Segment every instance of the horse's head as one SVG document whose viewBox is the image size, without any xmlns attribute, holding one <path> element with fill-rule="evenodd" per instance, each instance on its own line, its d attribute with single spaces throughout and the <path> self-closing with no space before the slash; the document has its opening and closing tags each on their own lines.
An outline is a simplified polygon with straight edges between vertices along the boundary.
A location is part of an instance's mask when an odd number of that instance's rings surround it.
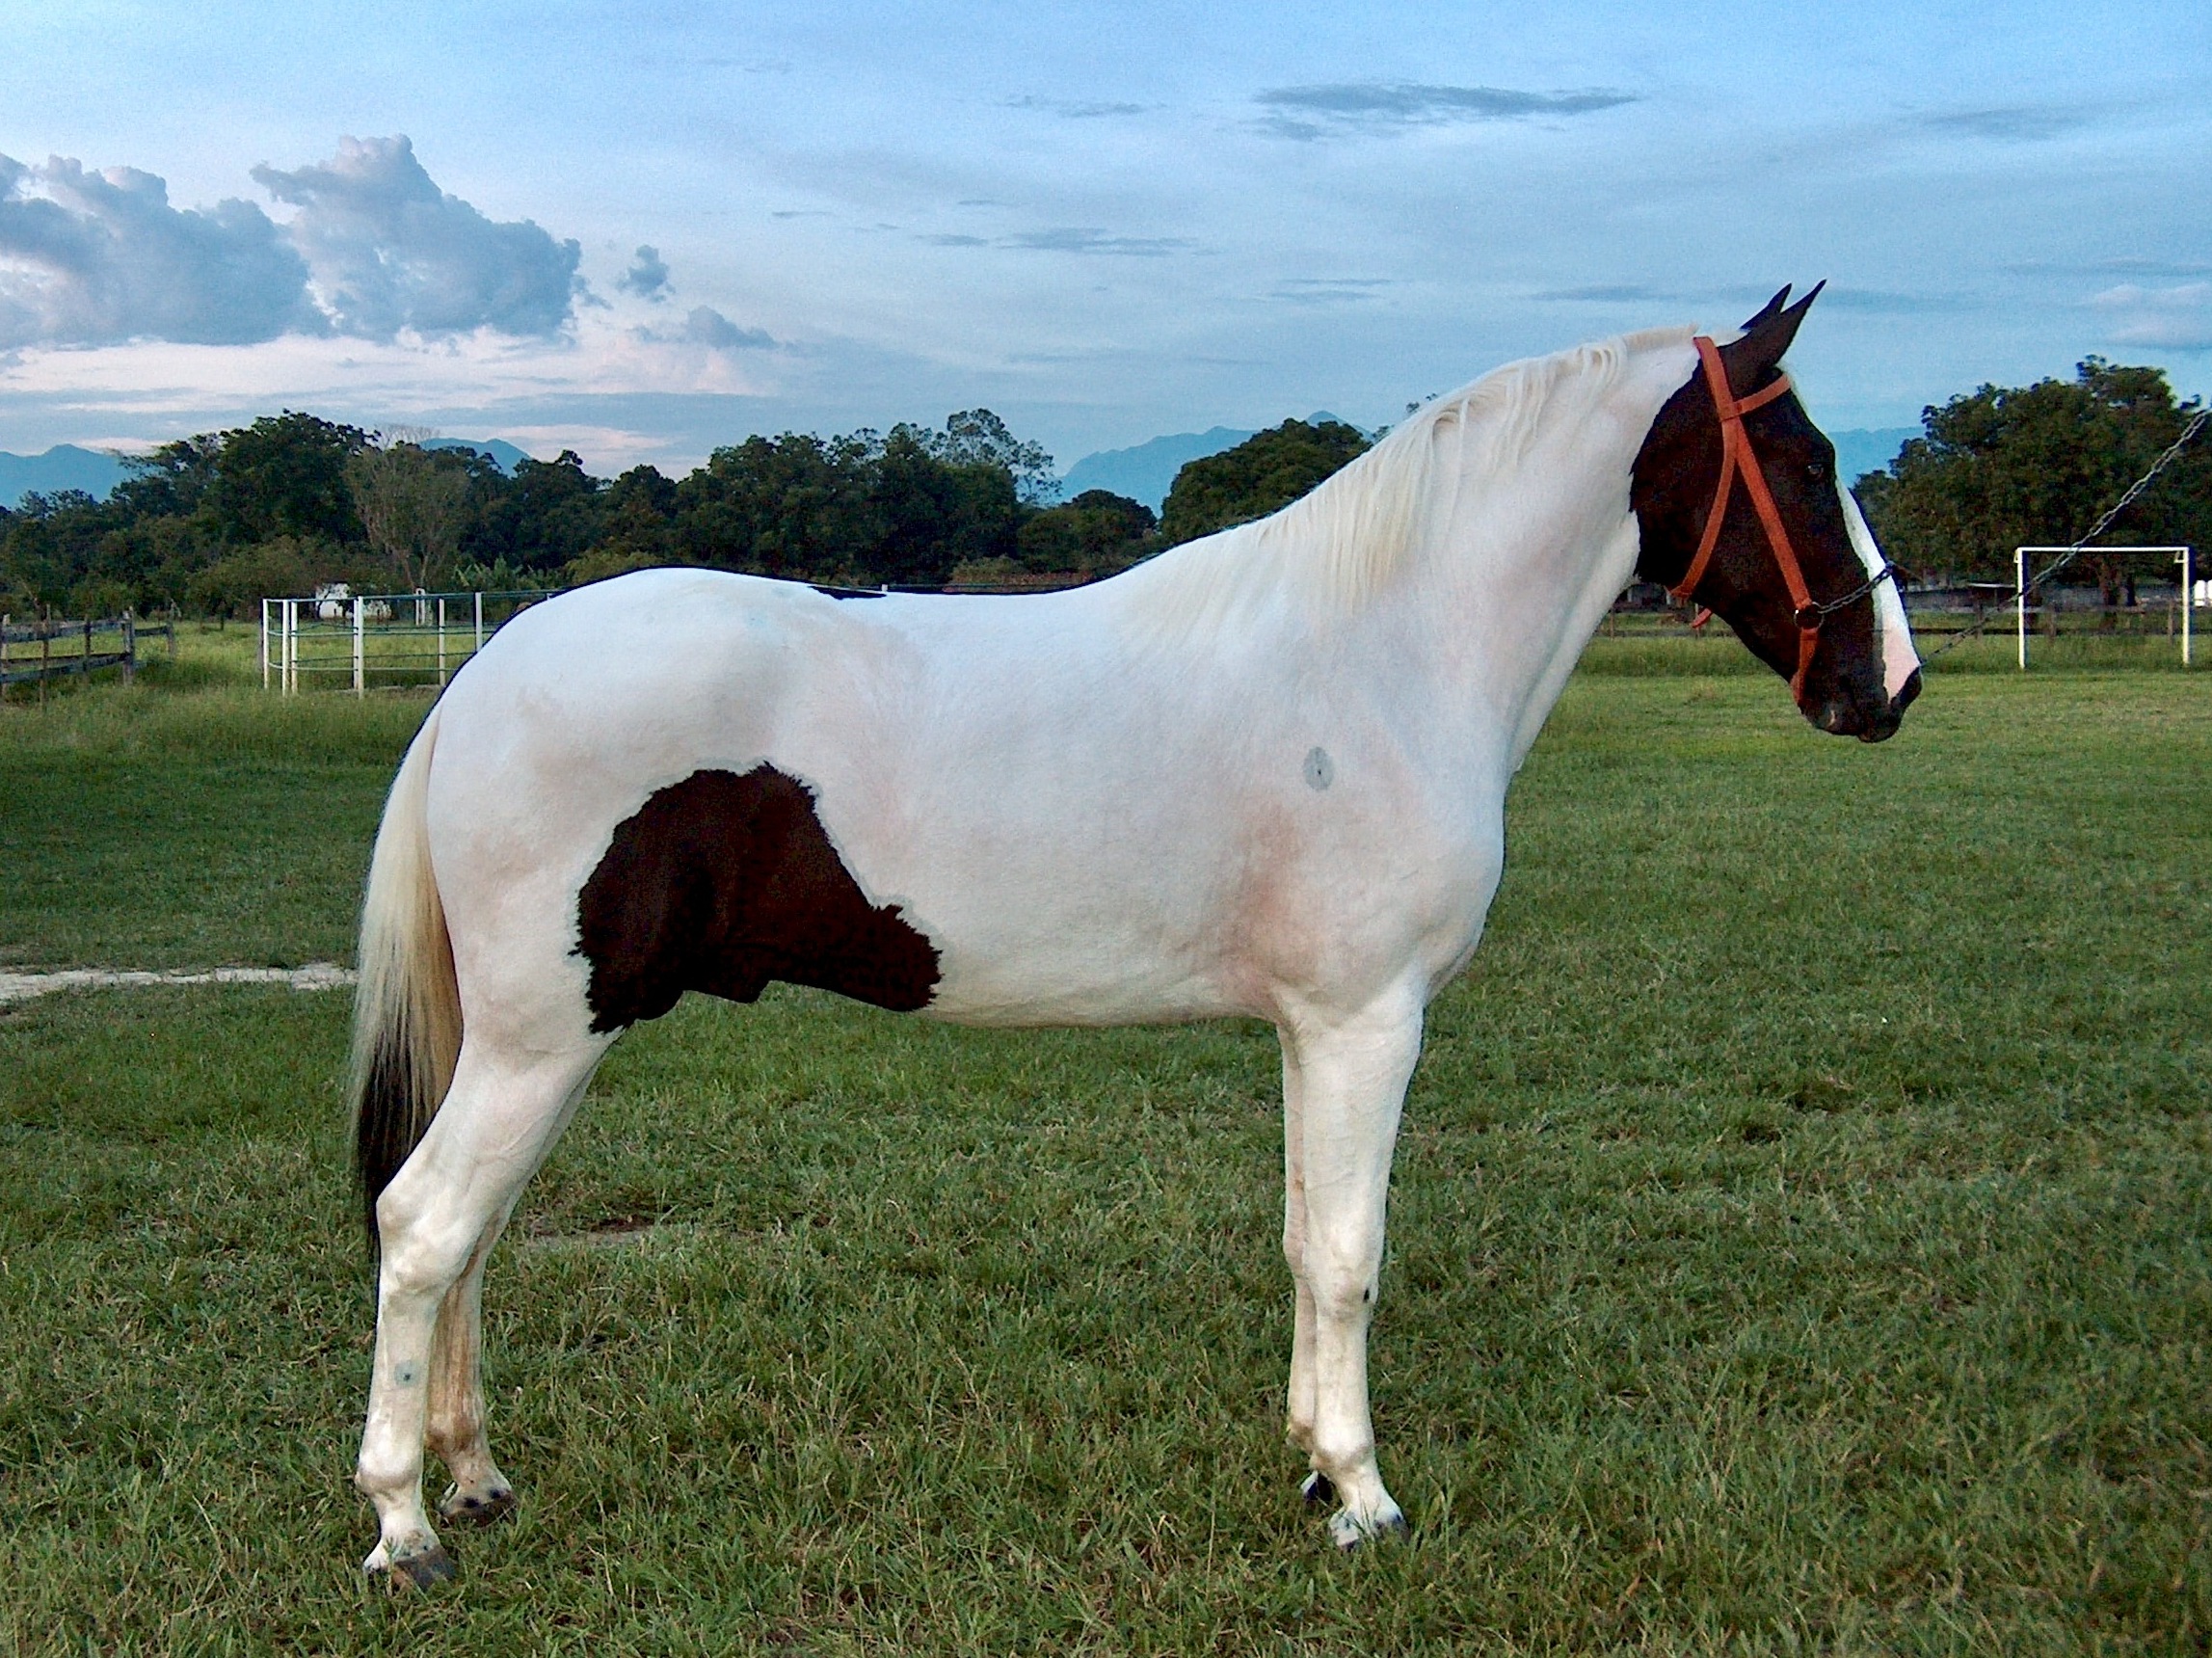
<svg viewBox="0 0 2212 1658">
<path fill-rule="evenodd" d="M 1919 662 L 1888 566 L 1835 467 L 1834 447 L 1811 422 L 1778 364 L 1820 287 L 1786 308 L 1787 285 L 1725 346 L 1698 339 L 1699 364 L 1661 410 L 1634 464 L 1632 498 L 1641 533 L 1638 574 L 1721 616 L 1753 653 L 1789 681 L 1801 712 L 1823 731 L 1879 741 L 1893 734 L 1920 687 Z"/>
</svg>

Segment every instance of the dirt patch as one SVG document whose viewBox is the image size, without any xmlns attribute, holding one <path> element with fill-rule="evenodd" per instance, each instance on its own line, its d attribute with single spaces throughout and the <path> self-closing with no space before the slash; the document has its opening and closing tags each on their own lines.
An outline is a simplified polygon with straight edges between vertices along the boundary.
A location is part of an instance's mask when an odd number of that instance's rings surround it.
<svg viewBox="0 0 2212 1658">
<path fill-rule="evenodd" d="M 308 964 L 296 969 L 226 967 L 203 970 L 154 971 L 86 969 L 29 972 L 0 971 L 0 1007 L 56 991 L 81 988 L 136 987 L 219 983 L 282 984 L 301 992 L 349 987 L 356 982 L 356 973 L 328 962 Z"/>
</svg>

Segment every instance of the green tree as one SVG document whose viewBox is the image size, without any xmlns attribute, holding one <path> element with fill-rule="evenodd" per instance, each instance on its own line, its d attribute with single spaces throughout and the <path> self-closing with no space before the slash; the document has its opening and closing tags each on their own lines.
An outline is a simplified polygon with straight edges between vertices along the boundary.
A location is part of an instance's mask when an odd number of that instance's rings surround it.
<svg viewBox="0 0 2212 1658">
<path fill-rule="evenodd" d="M 184 599 L 200 614 L 252 619 L 263 598 L 305 597 L 340 567 L 338 554 L 327 544 L 308 543 L 285 537 L 228 552 L 193 574 L 188 582 Z"/>
<path fill-rule="evenodd" d="M 756 438 L 715 449 L 706 465 L 678 482 L 675 542 L 684 562 L 798 579 L 827 579 L 850 567 L 855 551 L 873 544 L 877 523 L 868 496 L 868 468 L 877 441 L 871 432 L 826 440 L 806 433 Z"/>
<path fill-rule="evenodd" d="M 371 442 L 370 435 L 360 428 L 327 421 L 308 414 L 288 411 L 218 435 L 212 475 L 197 502 L 197 511 L 214 540 L 232 546 L 252 545 L 282 537 L 357 544 L 364 539 L 345 472 L 349 457 Z"/>
<path fill-rule="evenodd" d="M 999 415 L 986 408 L 948 414 L 942 432 L 928 435 L 924 440 L 934 457 L 953 467 L 977 467 L 1004 471 L 1021 505 L 1033 508 L 1048 502 L 1058 493 L 1058 483 L 1053 457 L 1033 441 L 1017 440 Z"/>
<path fill-rule="evenodd" d="M 1017 536 L 1021 568 L 1035 573 L 1073 573 L 1087 576 L 1108 575 L 1134 563 L 1155 549 L 1158 521 L 1152 510 L 1139 501 L 1103 490 L 1081 492 L 1070 501 L 1041 510 L 1023 523 Z"/>
<path fill-rule="evenodd" d="M 42 606 L 61 614 L 74 613 L 79 596 L 107 595 L 114 583 L 100 569 L 102 547 L 117 520 L 107 505 L 77 490 L 27 495 L 5 523 L 4 580 L 0 580 L 0 609 L 20 614 Z"/>
<path fill-rule="evenodd" d="M 1012 442 L 988 410 L 950 416 L 948 434 L 966 423 L 970 439 L 954 441 L 904 423 L 893 429 L 868 459 L 869 497 L 875 518 L 872 542 L 856 551 L 854 574 L 864 581 L 908 585 L 942 585 L 957 565 L 1014 556 L 1023 513 L 1022 484 L 1003 455 Z M 1049 475 L 1050 457 L 1041 461 Z"/>
<path fill-rule="evenodd" d="M 680 562 L 676 535 L 679 501 L 678 484 L 648 464 L 624 472 L 606 488 L 601 507 L 601 528 L 599 542 L 568 567 L 573 580 L 592 580 L 635 570 Z"/>
<path fill-rule="evenodd" d="M 1371 441 L 1354 427 L 1340 421 L 1308 422 L 1292 418 L 1230 449 L 1187 463 L 1177 475 L 1163 507 L 1160 523 L 1161 540 L 1169 547 L 1268 515 L 1303 495 L 1368 448 Z"/>
<path fill-rule="evenodd" d="M 2073 381 L 2047 379 L 2023 388 L 1984 387 L 1923 411 L 1925 436 L 1909 441 L 1888 469 L 1862 476 L 1854 489 L 1889 556 L 1916 571 L 1987 579 L 2012 579 L 2015 546 L 2068 544 L 2145 470 L 2198 409 L 2197 401 L 2177 402 L 2161 369 L 2114 365 L 2092 356 L 2079 364 Z M 2212 445 L 2200 444 L 2178 460 L 2107 532 L 2108 542 L 2205 544 L 2212 539 Z M 2121 560 L 2084 558 L 2109 603 L 2119 602 L 2132 574 Z"/>
<path fill-rule="evenodd" d="M 551 463 L 527 459 L 518 464 L 512 478 L 485 482 L 475 523 L 465 531 L 462 551 L 467 560 L 488 566 L 501 562 L 518 571 L 556 572 L 596 544 L 601 535 L 604 485 L 586 471 L 576 452 L 564 450 Z"/>
<path fill-rule="evenodd" d="M 216 480 L 225 445 L 224 434 L 203 434 L 168 442 L 144 455 L 124 459 L 127 477 L 111 492 L 108 506 L 128 518 L 188 517 L 197 511 Z"/>
<path fill-rule="evenodd" d="M 345 474 L 357 513 L 372 548 L 389 565 L 403 588 L 422 589 L 440 585 L 457 559 L 467 516 L 470 480 L 466 460 L 458 452 L 427 449 L 417 441 L 378 440 L 355 451 L 346 461 Z"/>
</svg>

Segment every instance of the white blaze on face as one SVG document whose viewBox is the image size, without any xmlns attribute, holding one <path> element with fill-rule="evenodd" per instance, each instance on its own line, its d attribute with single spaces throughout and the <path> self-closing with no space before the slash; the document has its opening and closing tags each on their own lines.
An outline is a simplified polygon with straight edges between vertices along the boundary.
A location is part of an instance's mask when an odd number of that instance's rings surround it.
<svg viewBox="0 0 2212 1658">
<path fill-rule="evenodd" d="M 1893 702 L 1920 664 L 1897 582 L 1883 579 L 1873 590 L 1876 640 L 1882 656 L 1884 692 Z M 1881 569 L 1885 560 L 1852 495 L 1839 477 L 1837 487 L 1852 547 L 1869 577 Z"/>
</svg>

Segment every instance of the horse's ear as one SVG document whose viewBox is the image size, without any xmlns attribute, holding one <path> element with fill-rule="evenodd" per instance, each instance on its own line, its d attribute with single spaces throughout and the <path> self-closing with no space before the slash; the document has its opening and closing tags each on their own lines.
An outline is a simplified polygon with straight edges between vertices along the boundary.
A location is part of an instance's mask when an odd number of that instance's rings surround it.
<svg viewBox="0 0 2212 1658">
<path fill-rule="evenodd" d="M 1825 279 L 1794 305 L 1784 306 L 1791 289 L 1786 283 L 1760 311 L 1745 323 L 1743 337 L 1719 348 L 1732 391 L 1739 397 L 1747 394 L 1765 381 L 1790 347 L 1809 307 L 1826 285 Z"/>
<path fill-rule="evenodd" d="M 1763 325 L 1772 320 L 1780 311 L 1791 291 L 1792 284 L 1785 283 L 1756 313 L 1741 326 L 1746 335 L 1756 331 Z"/>
</svg>

